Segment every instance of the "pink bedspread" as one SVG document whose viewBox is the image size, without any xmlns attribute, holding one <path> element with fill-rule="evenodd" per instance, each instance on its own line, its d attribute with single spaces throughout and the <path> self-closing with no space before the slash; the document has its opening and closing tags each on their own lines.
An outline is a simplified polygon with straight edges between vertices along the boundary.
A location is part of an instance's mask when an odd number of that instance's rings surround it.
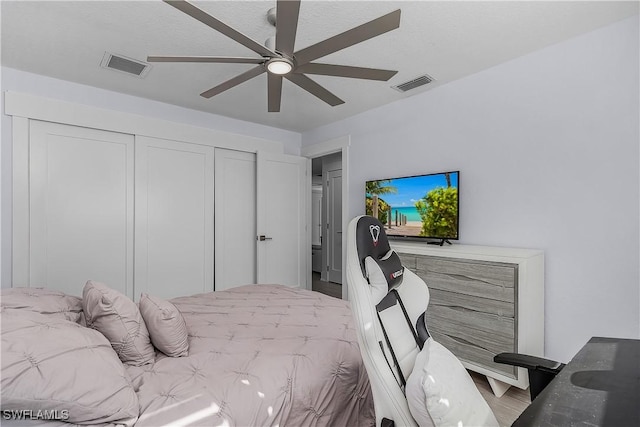
<svg viewBox="0 0 640 427">
<path fill-rule="evenodd" d="M 189 356 L 180 358 L 159 357 L 153 365 L 127 368 L 139 397 L 141 414 L 136 426 L 196 425 L 261 426 L 371 426 L 375 424 L 373 401 L 366 372 L 362 363 L 351 313 L 348 303 L 318 293 L 276 285 L 250 285 L 219 292 L 176 298 L 172 301 L 184 315 L 189 332 Z"/>
</svg>

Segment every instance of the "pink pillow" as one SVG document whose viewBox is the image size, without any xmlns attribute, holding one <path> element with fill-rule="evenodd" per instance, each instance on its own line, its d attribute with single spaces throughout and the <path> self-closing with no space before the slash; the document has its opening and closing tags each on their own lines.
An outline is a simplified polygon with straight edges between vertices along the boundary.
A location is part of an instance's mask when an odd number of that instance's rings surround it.
<svg viewBox="0 0 640 427">
<path fill-rule="evenodd" d="M 88 327 L 98 330 L 107 338 L 123 363 L 135 366 L 139 366 L 154 362 L 155 352 L 150 340 L 148 331 L 138 307 L 131 299 L 101 283 L 88 281 L 84 287 L 82 305 Z"/>
<path fill-rule="evenodd" d="M 77 323 L 82 323 L 82 302 L 80 298 L 75 296 L 67 295 L 62 292 L 51 289 L 35 288 L 6 288 L 1 290 L 0 306 L 4 309 L 36 312 L 48 316 L 65 319 Z"/>
<path fill-rule="evenodd" d="M 139 304 L 139 308 L 150 334 L 151 341 L 156 348 L 168 356 L 174 357 L 188 356 L 188 335 L 185 321 L 182 315 L 173 304 L 165 300 L 142 293 Z"/>
<path fill-rule="evenodd" d="M 96 424 L 109 423 L 131 426 L 136 422 L 139 414 L 139 401 L 126 370 L 107 339 L 101 333 L 60 317 L 54 317 L 27 310 L 2 310 L 2 356 L 1 360 L 2 386 L 1 390 L 2 410 L 48 412 L 55 418 L 75 424 Z"/>
</svg>

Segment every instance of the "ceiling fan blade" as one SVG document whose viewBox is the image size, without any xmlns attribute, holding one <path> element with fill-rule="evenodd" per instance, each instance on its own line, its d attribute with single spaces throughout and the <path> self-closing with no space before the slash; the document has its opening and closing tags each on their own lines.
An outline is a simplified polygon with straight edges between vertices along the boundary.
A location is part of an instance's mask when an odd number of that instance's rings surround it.
<svg viewBox="0 0 640 427">
<path fill-rule="evenodd" d="M 268 73 L 268 112 L 279 112 L 280 110 L 282 90 L 282 76 Z"/>
<path fill-rule="evenodd" d="M 300 87 L 332 106 L 343 104 L 345 102 L 317 83 L 308 77 L 302 74 L 288 74 L 283 76 Z"/>
<path fill-rule="evenodd" d="M 287 54 L 292 55 L 294 47 L 297 28 L 300 4 L 300 0 L 278 0 L 276 8 L 276 50 Z"/>
<path fill-rule="evenodd" d="M 190 16 L 241 44 L 259 54 L 263 56 L 276 56 L 275 52 L 272 51 L 261 44 L 248 37 L 229 26 L 188 2 L 183 0 L 163 0 L 168 4 Z"/>
<path fill-rule="evenodd" d="M 315 63 L 309 63 L 298 67 L 295 69 L 294 73 L 303 73 L 321 75 L 335 76 L 362 79 L 386 81 L 395 75 L 397 71 L 379 69 L 358 67 L 352 66 L 338 65 Z"/>
<path fill-rule="evenodd" d="M 238 85 L 244 82 L 265 72 L 265 66 L 259 65 L 221 84 L 202 93 L 201 96 L 206 98 L 210 98 L 220 93 Z"/>
<path fill-rule="evenodd" d="M 234 57 L 221 57 L 199 56 L 147 56 L 147 62 L 178 62 L 201 63 L 233 63 L 262 64 L 266 62 L 265 58 Z"/>
<path fill-rule="evenodd" d="M 401 10 L 399 9 L 395 11 L 339 34 L 294 53 L 297 64 L 305 64 L 319 58 L 335 52 L 390 31 L 399 27 Z"/>
</svg>

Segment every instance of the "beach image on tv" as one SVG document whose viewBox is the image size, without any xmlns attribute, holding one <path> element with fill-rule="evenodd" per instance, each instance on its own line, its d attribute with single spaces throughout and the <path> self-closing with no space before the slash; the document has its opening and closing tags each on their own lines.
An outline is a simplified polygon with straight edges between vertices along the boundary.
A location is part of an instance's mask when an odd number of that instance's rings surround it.
<svg viewBox="0 0 640 427">
<path fill-rule="evenodd" d="M 366 182 L 366 214 L 376 217 L 384 224 L 387 235 L 392 236 L 427 237 L 445 239 L 458 239 L 458 171 L 437 174 L 379 180 Z"/>
</svg>

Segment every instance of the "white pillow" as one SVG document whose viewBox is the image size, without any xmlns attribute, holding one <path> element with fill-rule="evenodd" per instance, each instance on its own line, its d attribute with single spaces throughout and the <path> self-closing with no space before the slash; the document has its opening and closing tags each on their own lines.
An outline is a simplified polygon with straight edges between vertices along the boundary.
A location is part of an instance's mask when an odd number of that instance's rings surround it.
<svg viewBox="0 0 640 427">
<path fill-rule="evenodd" d="M 142 293 L 139 303 L 139 308 L 148 329 L 152 343 L 156 348 L 169 357 L 179 357 L 188 355 L 188 334 L 186 324 L 182 315 L 171 302 Z"/>
<path fill-rule="evenodd" d="M 405 390 L 408 404 L 412 416 L 421 427 L 434 425 L 438 427 L 450 426 L 459 427 L 498 427 L 499 425 L 494 415 L 461 362 L 446 348 L 429 337 L 425 343 L 421 352 L 417 355 L 414 368 L 407 381 Z"/>
<path fill-rule="evenodd" d="M 130 426 L 134 424 L 139 414 L 139 402 L 126 370 L 106 338 L 99 332 L 70 321 L 25 310 L 2 310 L 2 325 L 1 392 L 2 410 L 31 410 L 33 414 L 45 411 L 53 418 L 77 424 L 94 424 L 111 423 Z"/>
<path fill-rule="evenodd" d="M 95 329 L 102 333 L 109 341 L 118 355 L 122 362 L 135 366 L 139 366 L 154 362 L 155 354 L 146 325 L 137 305 L 125 295 L 101 283 L 88 281 L 84 287 L 82 305 L 88 327 Z"/>
</svg>

